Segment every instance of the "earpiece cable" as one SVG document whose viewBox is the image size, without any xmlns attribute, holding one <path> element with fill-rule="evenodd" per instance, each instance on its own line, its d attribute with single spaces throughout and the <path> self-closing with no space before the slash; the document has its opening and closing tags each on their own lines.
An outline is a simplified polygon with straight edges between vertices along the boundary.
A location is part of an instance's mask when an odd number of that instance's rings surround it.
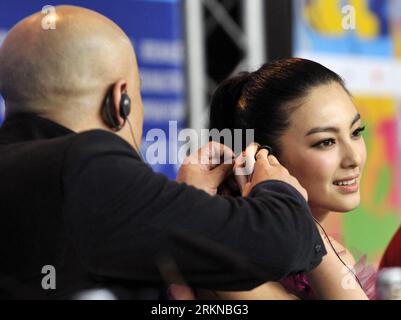
<svg viewBox="0 0 401 320">
<path fill-rule="evenodd" d="M 341 258 L 338 254 L 333 245 L 330 239 L 325 230 L 319 222 L 313 217 L 314 220 L 319 226 L 323 232 L 325 236 L 329 242 L 330 245 L 336 255 L 341 262 L 353 275 L 357 281 L 362 290 L 363 290 L 363 287 L 359 279 L 355 273 Z"/>
<path fill-rule="evenodd" d="M 127 116 L 127 118 L 125 120 L 127 121 L 132 139 L 137 152 L 142 161 L 145 162 L 145 161 L 142 154 L 139 146 L 136 141 L 133 131 L 132 126 L 130 121 Z"/>
</svg>

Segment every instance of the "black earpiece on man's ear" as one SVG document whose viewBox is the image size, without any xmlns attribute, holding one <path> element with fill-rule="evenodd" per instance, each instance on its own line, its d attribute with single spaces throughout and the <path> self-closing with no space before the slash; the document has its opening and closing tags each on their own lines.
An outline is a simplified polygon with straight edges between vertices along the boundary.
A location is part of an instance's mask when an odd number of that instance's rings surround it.
<svg viewBox="0 0 401 320">
<path fill-rule="evenodd" d="M 125 120 L 126 120 L 131 111 L 131 100 L 127 92 L 123 92 L 121 96 L 120 105 L 120 116 Z"/>
<path fill-rule="evenodd" d="M 105 100 L 103 109 L 102 113 L 103 119 L 107 125 L 111 128 L 115 130 L 120 130 L 124 126 L 127 119 L 131 111 L 131 100 L 127 92 L 122 92 L 119 108 L 119 113 L 124 122 L 122 125 L 120 125 L 114 109 L 111 103 L 112 97 L 112 91 L 111 89 Z"/>
</svg>

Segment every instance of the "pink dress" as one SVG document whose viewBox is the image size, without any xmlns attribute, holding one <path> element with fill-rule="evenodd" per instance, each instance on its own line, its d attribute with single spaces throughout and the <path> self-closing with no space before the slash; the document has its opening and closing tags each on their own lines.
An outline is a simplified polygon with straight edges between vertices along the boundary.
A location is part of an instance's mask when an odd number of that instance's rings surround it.
<svg viewBox="0 0 401 320">
<path fill-rule="evenodd" d="M 367 264 L 366 259 L 366 254 L 355 264 L 354 269 L 355 273 L 361 283 L 362 287 L 369 299 L 374 300 L 375 298 L 375 285 L 377 272 L 372 265 Z M 307 276 L 304 274 L 297 274 L 299 275 L 290 276 L 280 281 L 280 282 L 287 290 L 301 299 L 308 300 L 315 299 L 315 295 L 309 283 Z"/>
</svg>

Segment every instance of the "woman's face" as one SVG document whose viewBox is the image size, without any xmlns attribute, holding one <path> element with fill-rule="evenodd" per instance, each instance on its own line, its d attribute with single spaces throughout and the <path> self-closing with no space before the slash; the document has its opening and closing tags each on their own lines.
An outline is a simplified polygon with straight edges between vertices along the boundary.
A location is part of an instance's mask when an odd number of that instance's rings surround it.
<svg viewBox="0 0 401 320">
<path fill-rule="evenodd" d="M 359 187 L 362 173 L 366 158 L 366 148 L 361 132 L 363 131 L 360 116 L 347 93 L 339 84 L 334 82 L 329 84 L 315 87 L 303 101 L 302 105 L 291 114 L 289 127 L 281 139 L 281 154 L 280 161 L 299 181 L 307 191 L 311 208 L 316 210 L 343 212 L 350 211 L 359 205 L 360 199 Z"/>
</svg>

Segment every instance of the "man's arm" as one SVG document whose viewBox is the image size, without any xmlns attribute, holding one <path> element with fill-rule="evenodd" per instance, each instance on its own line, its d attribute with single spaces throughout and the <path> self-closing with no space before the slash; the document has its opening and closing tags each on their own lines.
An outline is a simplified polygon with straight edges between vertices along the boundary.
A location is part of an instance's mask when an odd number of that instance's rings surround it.
<svg viewBox="0 0 401 320">
<path fill-rule="evenodd" d="M 100 277 L 124 279 L 159 284 L 164 280 L 169 281 L 178 273 L 192 286 L 221 290 L 247 290 L 270 280 L 277 280 L 292 272 L 308 270 L 316 266 L 325 253 L 323 243 L 311 217 L 305 200 L 292 186 L 279 181 L 262 182 L 253 188 L 248 198 L 212 197 L 204 192 L 183 184 L 177 184 L 154 172 L 142 162 L 132 148 L 118 137 L 104 131 L 92 131 L 80 135 L 72 145 L 66 157 L 63 181 L 65 196 L 65 220 L 83 262 L 91 273 Z"/>
</svg>

